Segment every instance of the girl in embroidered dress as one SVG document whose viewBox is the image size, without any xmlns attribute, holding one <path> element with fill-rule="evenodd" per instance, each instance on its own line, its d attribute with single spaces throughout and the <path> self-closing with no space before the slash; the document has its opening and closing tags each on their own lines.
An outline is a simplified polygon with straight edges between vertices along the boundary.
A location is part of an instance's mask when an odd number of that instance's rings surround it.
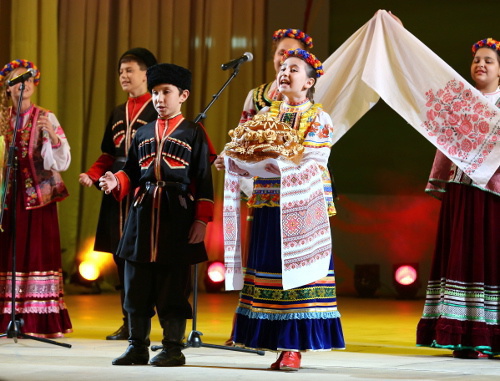
<svg viewBox="0 0 500 381">
<path fill-rule="evenodd" d="M 252 119 L 259 111 L 266 107 L 269 107 L 274 100 L 283 100 L 283 96 L 278 90 L 276 79 L 276 75 L 281 67 L 281 60 L 285 52 L 289 50 L 301 49 L 308 50 L 313 49 L 313 38 L 299 29 L 292 29 L 279 29 L 274 32 L 272 37 L 273 57 L 273 63 L 275 71 L 274 81 L 262 84 L 254 89 L 250 90 L 245 100 L 242 113 L 239 122 L 240 124 Z M 253 220 L 252 209 L 247 210 L 245 238 L 243 245 L 245 251 L 243 255 L 245 263 L 246 257 L 247 242 L 251 229 L 251 224 Z M 244 193 L 250 195 L 253 184 L 252 179 L 241 179 L 241 188 Z M 222 170 L 223 160 L 223 156 L 219 155 L 218 159 L 214 164 L 218 170 Z M 234 328 L 234 323 L 230 338 L 224 343 L 230 346 L 234 344 L 233 338 Z M 241 202 L 245 202 L 249 199 L 244 195 Z"/>
<path fill-rule="evenodd" d="M 278 89 L 288 101 L 277 101 L 261 111 L 289 124 L 298 131 L 305 149 L 303 159 L 298 167 L 267 164 L 266 169 L 272 178 L 255 178 L 254 190 L 248 205 L 254 209 L 254 220 L 250 243 L 248 262 L 244 274 L 244 282 L 237 311 L 234 339 L 236 345 L 259 349 L 281 352 L 277 360 L 270 367 L 275 370 L 296 370 L 300 368 L 301 352 L 319 350 L 343 349 L 345 345 L 336 300 L 335 285 L 328 216 L 335 214 L 327 164 L 330 152 L 333 130 L 330 116 L 321 109 L 321 105 L 313 103 L 314 86 L 317 78 L 323 73 L 321 63 L 311 54 L 301 49 L 285 51 L 277 78 Z M 306 192 L 310 184 L 320 185 L 315 207 L 317 214 L 307 222 L 322 221 L 323 225 L 316 228 L 306 223 L 303 230 L 294 235 L 293 223 L 298 216 L 287 207 L 292 204 L 295 211 L 306 199 L 299 195 Z M 282 238 L 293 241 L 292 246 L 301 247 L 301 239 L 308 241 L 308 233 L 322 235 L 330 244 L 316 246 L 308 253 L 300 249 L 290 254 L 289 246 L 282 246 Z M 239 167 L 229 158 L 225 183 L 229 176 L 250 176 L 246 169 Z M 298 188 L 291 184 L 291 178 L 300 179 Z M 292 224 L 280 224 L 289 218 Z M 321 262 L 321 271 L 315 266 Z M 308 210 L 300 210 L 306 214 Z"/>
<path fill-rule="evenodd" d="M 40 337 L 62 337 L 64 333 L 72 332 L 72 326 L 63 298 L 63 285 L 60 240 L 56 202 L 63 200 L 69 195 L 59 173 L 67 169 L 70 163 L 70 148 L 64 133 L 55 115 L 31 102 L 31 98 L 40 79 L 40 73 L 34 64 L 26 60 L 17 59 L 6 64 L 0 72 L 0 89 L 2 96 L 8 99 L 12 105 L 1 104 L 2 111 L 8 106 L 8 117 L 5 124 L 0 127 L 0 132 L 4 139 L 6 147 L 10 146 L 15 125 L 18 101 L 21 95 L 20 83 L 8 87 L 8 81 L 24 73 L 29 69 L 34 69 L 35 75 L 24 82 L 25 88 L 21 102 L 20 126 L 16 138 L 18 168 L 15 172 L 11 169 L 11 174 L 0 235 L 0 330 L 5 332 L 11 319 L 11 304 L 12 286 L 11 282 L 13 237 L 16 239 L 16 315 L 25 321 L 21 328 L 22 333 Z M 15 173 L 17 181 L 16 205 L 12 205 L 12 177 Z M 16 226 L 13 228 L 11 218 L 14 207 L 16 212 Z"/>
<path fill-rule="evenodd" d="M 273 34 L 272 40 L 273 52 L 273 62 L 275 70 L 275 74 L 278 74 L 284 52 L 291 50 L 300 49 L 309 50 L 313 48 L 313 39 L 309 35 L 298 29 L 278 29 Z M 275 78 L 272 82 L 262 84 L 249 92 L 245 101 L 240 121 L 241 124 L 253 118 L 260 110 L 271 105 L 274 100 L 282 100 L 282 95 L 279 91 Z"/>
<path fill-rule="evenodd" d="M 442 201 L 436 245 L 423 314 L 417 328 L 417 345 L 451 349 L 455 358 L 470 358 L 491 357 L 500 354 L 500 276 L 499 272 L 500 224 L 500 173 L 498 169 L 484 189 L 475 183 L 438 150 L 437 152 L 426 190 Z M 500 105 L 499 79 L 500 75 L 500 42 L 489 38 L 477 42 L 472 48 L 473 56 L 471 67 L 471 76 L 478 90 L 495 105 Z"/>
</svg>

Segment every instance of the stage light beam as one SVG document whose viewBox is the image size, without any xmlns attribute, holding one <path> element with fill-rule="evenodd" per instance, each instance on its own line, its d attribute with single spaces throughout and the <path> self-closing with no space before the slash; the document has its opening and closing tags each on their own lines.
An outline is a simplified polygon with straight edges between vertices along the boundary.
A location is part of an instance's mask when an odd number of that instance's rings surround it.
<svg viewBox="0 0 500 381">
<path fill-rule="evenodd" d="M 413 283 L 417 280 L 417 273 L 416 269 L 412 266 L 407 265 L 403 265 L 396 269 L 395 275 L 394 275 L 396 282 L 397 282 L 402 285 L 409 285 Z"/>
<path fill-rule="evenodd" d="M 79 272 L 81 276 L 85 279 L 89 281 L 95 281 L 100 275 L 100 271 L 98 267 L 94 262 L 90 261 L 83 261 L 79 266 Z"/>
<path fill-rule="evenodd" d="M 394 286 L 399 298 L 406 299 L 411 299 L 415 297 L 420 287 L 420 282 L 418 270 L 418 264 L 398 264 L 394 266 L 394 279 L 393 277 Z"/>
<path fill-rule="evenodd" d="M 225 265 L 221 262 L 216 261 L 207 263 L 207 268 L 204 280 L 205 288 L 207 292 L 217 292 L 221 290 L 224 286 L 225 274 Z"/>
</svg>

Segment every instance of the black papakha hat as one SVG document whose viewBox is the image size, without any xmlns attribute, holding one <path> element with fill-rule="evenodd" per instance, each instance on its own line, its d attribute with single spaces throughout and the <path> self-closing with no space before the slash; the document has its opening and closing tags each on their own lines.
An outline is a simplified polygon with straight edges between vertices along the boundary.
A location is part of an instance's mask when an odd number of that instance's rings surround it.
<svg viewBox="0 0 500 381">
<path fill-rule="evenodd" d="M 142 61 L 148 68 L 156 64 L 157 64 L 157 60 L 153 53 L 148 50 L 148 49 L 140 47 L 136 47 L 138 48 L 133 48 L 128 50 L 124 53 L 123 53 L 118 62 L 118 71 L 120 70 L 121 62 L 123 58 L 127 56 L 131 56 L 139 61 Z"/>
<path fill-rule="evenodd" d="M 160 63 L 148 68 L 146 73 L 147 79 L 148 91 L 151 92 L 154 87 L 160 84 L 171 84 L 183 90 L 191 90 L 192 74 L 188 69 L 174 64 L 166 63 Z"/>
</svg>

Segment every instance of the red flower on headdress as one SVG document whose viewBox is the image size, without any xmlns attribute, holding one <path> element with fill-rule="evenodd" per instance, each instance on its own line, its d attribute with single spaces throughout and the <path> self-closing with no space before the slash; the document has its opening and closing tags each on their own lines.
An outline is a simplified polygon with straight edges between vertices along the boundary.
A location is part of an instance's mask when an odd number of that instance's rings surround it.
<svg viewBox="0 0 500 381">
<path fill-rule="evenodd" d="M 321 61 L 318 60 L 313 54 L 302 49 L 296 49 L 294 50 L 289 50 L 284 53 L 282 57 L 281 62 L 282 64 L 288 57 L 295 57 L 299 58 L 303 60 L 315 69 L 316 73 L 316 77 L 319 77 L 324 74 Z"/>
<path fill-rule="evenodd" d="M 497 53 L 500 53 L 500 42 L 492 38 L 488 38 L 479 41 L 472 45 L 472 52 L 473 56 L 474 56 L 477 50 L 484 47 L 487 47 L 497 51 Z"/>
<path fill-rule="evenodd" d="M 274 32 L 273 37 L 272 37 L 274 42 L 275 41 L 280 40 L 285 37 L 296 39 L 303 42 L 305 46 L 309 48 L 309 49 L 313 48 L 313 42 L 312 37 L 311 37 L 302 31 L 298 29 L 279 29 Z"/>
</svg>

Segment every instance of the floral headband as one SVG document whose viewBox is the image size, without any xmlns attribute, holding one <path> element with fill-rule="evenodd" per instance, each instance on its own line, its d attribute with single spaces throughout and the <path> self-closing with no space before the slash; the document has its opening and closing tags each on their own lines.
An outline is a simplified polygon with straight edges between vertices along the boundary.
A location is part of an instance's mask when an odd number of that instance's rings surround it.
<svg viewBox="0 0 500 381">
<path fill-rule="evenodd" d="M 499 54 L 500 54 L 500 42 L 491 38 L 487 38 L 479 41 L 476 43 L 472 45 L 472 52 L 474 56 L 476 52 L 476 51 L 481 48 L 486 47 L 490 48 L 494 50 Z"/>
<path fill-rule="evenodd" d="M 16 59 L 6 64 L 0 71 L 0 85 L 2 85 L 7 74 L 12 71 L 20 67 L 31 68 L 35 70 L 36 74 L 34 78 L 34 84 L 38 86 L 40 79 L 40 72 L 34 63 L 24 59 Z"/>
<path fill-rule="evenodd" d="M 309 48 L 309 49 L 313 48 L 313 42 L 312 37 L 311 37 L 302 31 L 298 29 L 279 29 L 274 32 L 273 37 L 272 36 L 273 41 L 278 41 L 286 37 L 296 39 L 303 42 L 305 46 Z"/>
<path fill-rule="evenodd" d="M 322 63 L 311 53 L 301 49 L 294 50 L 289 50 L 285 52 L 281 60 L 281 65 L 288 57 L 295 57 L 299 58 L 303 60 L 311 66 L 313 67 L 316 72 L 316 77 L 320 78 L 319 77 L 324 74 Z"/>
</svg>

